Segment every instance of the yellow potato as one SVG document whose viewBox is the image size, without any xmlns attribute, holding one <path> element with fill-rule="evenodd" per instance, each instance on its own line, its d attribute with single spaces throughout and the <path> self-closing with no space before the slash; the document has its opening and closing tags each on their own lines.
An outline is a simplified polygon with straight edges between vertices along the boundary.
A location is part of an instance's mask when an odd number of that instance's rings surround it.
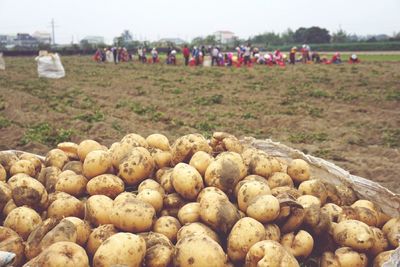
<svg viewBox="0 0 400 267">
<path fill-rule="evenodd" d="M 40 215 L 34 210 L 30 208 L 26 207 L 19 207 L 12 210 L 5 219 L 4 223 L 3 225 L 13 230 L 19 234 L 25 241 L 31 232 L 42 222 Z"/>
<path fill-rule="evenodd" d="M 96 176 L 106 173 L 109 168 L 111 168 L 112 164 L 111 160 L 111 156 L 108 151 L 99 150 L 95 150 L 90 152 L 86 155 L 83 165 L 83 173 L 86 177 L 86 178 L 90 179 Z"/>
<path fill-rule="evenodd" d="M 181 225 L 179 221 L 174 217 L 170 216 L 162 216 L 156 220 L 153 227 L 153 231 L 164 235 L 172 242 L 175 242 L 177 239 L 177 235 L 178 231 L 181 227 Z"/>
<path fill-rule="evenodd" d="M 69 160 L 68 156 L 65 153 L 65 152 L 59 149 L 51 149 L 47 154 L 45 160 L 45 164 L 47 167 L 52 166 L 62 169 L 63 167 Z"/>
<path fill-rule="evenodd" d="M 268 266 L 285 267 L 298 267 L 300 266 L 295 257 L 286 250 L 282 245 L 275 241 L 269 240 L 265 240 L 256 243 L 251 247 L 246 256 L 245 263 L 246 267 Z"/>
<path fill-rule="evenodd" d="M 174 168 L 172 174 L 172 184 L 176 192 L 180 194 L 184 198 L 190 200 L 195 200 L 200 192 L 204 187 L 203 180 L 199 172 L 193 167 L 185 163 L 178 163 Z"/>
<path fill-rule="evenodd" d="M 219 237 L 216 232 L 211 229 L 211 228 L 204 224 L 199 222 L 193 222 L 195 223 L 190 223 L 185 225 L 180 228 L 177 234 L 177 239 L 178 241 L 182 239 L 187 236 L 190 236 L 194 234 L 206 235 L 215 241 L 215 242 L 220 243 Z"/>
<path fill-rule="evenodd" d="M 168 151 L 170 150 L 170 146 L 168 138 L 164 135 L 160 134 L 150 134 L 146 139 L 146 141 L 149 147 L 156 148 L 164 151 Z"/>
<path fill-rule="evenodd" d="M 10 175 L 12 176 L 19 173 L 24 173 L 32 177 L 35 177 L 36 173 L 35 165 L 30 161 L 28 160 L 20 159 L 13 164 L 10 169 Z"/>
<path fill-rule="evenodd" d="M 201 175 L 202 176 L 204 176 L 207 168 L 213 160 L 214 159 L 210 154 L 203 151 L 197 151 L 191 158 L 189 164 L 190 165 L 196 169 Z"/>
<path fill-rule="evenodd" d="M 355 250 L 360 251 L 365 251 L 373 247 L 375 239 L 374 238 L 374 234 L 370 227 L 364 223 L 356 220 L 345 220 L 333 226 L 333 236 L 335 240 L 339 245 L 349 247 Z"/>
<path fill-rule="evenodd" d="M 53 201 L 51 202 L 49 199 L 49 206 L 47 212 L 48 217 L 54 217 L 60 219 L 71 216 L 81 218 L 81 220 L 84 216 L 84 206 L 82 202 L 78 199 L 66 193 L 62 192 L 60 193 L 64 193 L 58 197 Z M 49 198 L 50 200 L 50 195 Z"/>
<path fill-rule="evenodd" d="M 148 150 L 142 147 L 134 147 L 131 151 L 121 162 L 119 165 L 119 172 L 118 176 L 128 185 L 134 185 L 138 184 L 142 181 L 150 176 L 153 171 L 155 163 Z"/>
<path fill-rule="evenodd" d="M 299 183 L 310 179 L 310 168 L 309 164 L 305 161 L 301 159 L 294 159 L 289 163 L 287 171 L 288 175 L 292 178 L 294 182 Z"/>
<path fill-rule="evenodd" d="M 158 169 L 166 167 L 169 167 L 171 164 L 171 158 L 172 156 L 170 151 L 165 151 L 155 148 L 150 148 L 149 151 L 150 153 L 153 158 L 155 164 L 155 168 Z"/>
<path fill-rule="evenodd" d="M 97 176 L 90 179 L 86 186 L 86 189 L 89 195 L 93 196 L 94 195 L 104 195 L 108 197 L 113 199 L 118 195 L 123 192 L 124 192 L 125 188 L 124 182 L 119 177 L 112 174 L 104 174 Z"/>
<path fill-rule="evenodd" d="M 271 240 L 279 242 L 281 238 L 281 234 L 279 226 L 275 224 L 264 224 L 265 234 L 265 240 Z"/>
<path fill-rule="evenodd" d="M 294 187 L 293 181 L 291 177 L 286 173 L 282 172 L 274 172 L 268 179 L 268 184 L 271 189 L 278 187 L 286 186 L 290 187 Z"/>
<path fill-rule="evenodd" d="M 163 196 L 165 195 L 165 191 L 163 187 L 156 181 L 152 179 L 147 179 L 143 181 L 139 184 L 138 190 L 139 194 L 142 190 L 147 189 L 152 189 L 157 191 Z"/>
<path fill-rule="evenodd" d="M 181 224 L 184 225 L 188 223 L 192 223 L 200 221 L 200 204 L 197 202 L 192 202 L 190 203 L 189 203 L 180 208 L 177 216 Z"/>
<path fill-rule="evenodd" d="M 96 141 L 92 140 L 84 140 L 79 144 L 77 148 L 77 153 L 79 158 L 83 163 L 85 159 L 87 154 L 92 151 L 97 150 L 103 150 L 103 146 Z"/>
<path fill-rule="evenodd" d="M 271 222 L 275 220 L 279 215 L 280 211 L 280 206 L 279 201 L 275 196 L 264 194 L 266 195 L 260 195 L 254 198 L 250 201 L 246 210 L 246 214 L 250 217 L 255 219 L 260 222 L 265 223 Z"/>
<path fill-rule="evenodd" d="M 90 197 L 86 200 L 85 207 L 85 220 L 89 221 L 92 225 L 98 226 L 103 224 L 107 224 L 111 223 L 110 215 L 113 209 L 113 200 L 110 198 L 104 195 L 94 195 Z"/>
<path fill-rule="evenodd" d="M 103 224 L 94 229 L 93 230 L 90 234 L 87 241 L 86 248 L 88 254 L 92 257 L 95 253 L 100 245 L 107 239 L 111 236 L 119 232 L 117 230 L 112 224 Z"/>
<path fill-rule="evenodd" d="M 4 208 L 10 199 L 12 199 L 12 190 L 9 184 L 5 183 L 4 181 L 0 181 L 0 212 Z"/>
<path fill-rule="evenodd" d="M 0 181 L 5 182 L 6 182 L 7 174 L 7 173 L 4 167 L 0 164 Z"/>
<path fill-rule="evenodd" d="M 183 162 L 188 163 L 191 158 L 195 153 L 199 151 L 203 151 L 207 153 L 211 153 L 212 149 L 209 145 L 206 139 L 202 135 L 198 134 L 188 134 L 177 139 L 173 144 L 171 148 L 172 159 L 171 162 L 173 166 L 179 163 Z"/>
<path fill-rule="evenodd" d="M 0 226 L 0 251 L 4 251 L 14 253 L 15 255 L 15 259 L 10 262 L 9 266 L 17 266 L 15 267 L 21 266 L 25 262 L 24 249 L 24 245 L 23 240 L 16 232 L 9 228 Z"/>
<path fill-rule="evenodd" d="M 247 181 L 247 182 L 243 184 L 240 188 L 238 192 L 237 199 L 239 209 L 243 212 L 246 212 L 247 209 L 252 200 L 257 197 L 263 195 L 270 195 L 271 193 L 270 189 L 268 185 L 268 184 L 256 181 Z"/>
<path fill-rule="evenodd" d="M 80 245 L 81 246 L 85 246 L 86 243 L 91 233 L 91 228 L 88 222 L 76 217 L 67 217 L 63 219 L 71 222 L 75 225 L 77 233 L 77 236 L 76 243 Z"/>
<path fill-rule="evenodd" d="M 66 171 L 64 172 L 68 172 L 68 174 L 60 175 L 55 185 L 55 190 L 58 191 L 65 192 L 73 196 L 78 197 L 84 195 L 86 191 L 86 186 L 88 182 L 88 180 L 82 175 L 78 175 L 74 173 L 71 171 Z"/>
<path fill-rule="evenodd" d="M 294 232 L 288 233 L 283 236 L 280 242 L 282 246 L 288 250 L 293 256 L 298 257 L 307 258 L 311 253 L 314 247 L 314 242 L 313 238 L 307 231 L 301 230 L 299 232 L 295 233 Z"/>
<path fill-rule="evenodd" d="M 137 198 L 138 199 L 149 204 L 154 208 L 157 213 L 161 211 L 163 207 L 163 197 L 158 191 L 151 189 L 143 189 L 138 193 Z"/>
<path fill-rule="evenodd" d="M 36 210 L 41 210 L 47 207 L 48 195 L 46 190 L 44 186 L 37 180 L 23 173 L 20 173 L 13 176 L 8 180 L 8 184 L 9 184 L 12 191 L 12 195 L 14 202 L 17 206 L 21 206 L 25 205 L 30 207 Z"/>
<path fill-rule="evenodd" d="M 299 192 L 303 195 L 311 195 L 317 197 L 320 201 L 321 205 L 325 205 L 328 196 L 324 183 L 323 184 L 320 180 L 314 179 L 312 180 L 305 181 L 300 184 L 298 188 Z"/>
</svg>

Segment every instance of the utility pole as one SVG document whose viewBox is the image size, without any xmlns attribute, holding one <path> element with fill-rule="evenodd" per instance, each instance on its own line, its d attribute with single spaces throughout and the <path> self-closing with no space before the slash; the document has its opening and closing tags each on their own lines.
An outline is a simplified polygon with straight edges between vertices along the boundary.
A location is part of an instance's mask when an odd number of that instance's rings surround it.
<svg viewBox="0 0 400 267">
<path fill-rule="evenodd" d="M 54 19 L 51 20 L 52 34 L 52 44 L 55 45 L 55 26 Z"/>
</svg>

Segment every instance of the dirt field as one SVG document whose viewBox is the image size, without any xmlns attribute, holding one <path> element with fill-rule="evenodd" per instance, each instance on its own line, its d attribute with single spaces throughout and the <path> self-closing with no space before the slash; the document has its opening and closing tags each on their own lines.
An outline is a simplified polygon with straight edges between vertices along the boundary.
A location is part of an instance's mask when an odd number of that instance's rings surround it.
<svg viewBox="0 0 400 267">
<path fill-rule="evenodd" d="M 398 180 L 400 171 L 400 62 L 365 63 L 358 65 L 303 65 L 273 68 L 260 66 L 253 68 L 190 68 L 159 65 L 147 65 L 129 64 L 111 65 L 96 64 L 88 57 L 62 57 L 63 63 L 68 76 L 60 80 L 38 79 L 34 58 L 6 58 L 7 71 L 0 71 L 0 149 L 18 149 L 42 154 L 58 142 L 68 140 L 79 142 L 84 139 L 92 138 L 109 145 L 131 131 L 146 136 L 151 133 L 160 132 L 166 134 L 172 140 L 181 135 L 193 132 L 200 132 L 208 136 L 214 131 L 226 131 L 239 136 L 253 136 L 257 138 L 269 138 L 331 161 L 355 174 L 374 180 L 396 192 L 400 192 Z"/>
</svg>

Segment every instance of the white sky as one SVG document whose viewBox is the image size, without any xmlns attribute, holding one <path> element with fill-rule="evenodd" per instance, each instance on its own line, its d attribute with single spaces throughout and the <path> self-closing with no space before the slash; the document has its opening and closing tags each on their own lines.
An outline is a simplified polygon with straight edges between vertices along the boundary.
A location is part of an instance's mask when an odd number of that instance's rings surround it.
<svg viewBox="0 0 400 267">
<path fill-rule="evenodd" d="M 189 0 L 155 0 L 149 1 L 121 0 L 0 0 L 0 34 L 14 34 L 18 32 L 32 33 L 37 30 L 51 32 L 50 22 L 53 17 L 57 25 L 55 38 L 57 43 L 65 43 L 76 42 L 88 35 L 102 35 L 108 43 L 125 29 L 129 29 L 138 40 L 154 40 L 167 37 L 178 37 L 189 40 L 197 36 L 210 34 L 218 30 L 229 30 L 243 38 L 267 31 L 282 32 L 289 27 L 295 30 L 299 27 L 321 26 L 335 32 L 340 27 L 349 33 L 355 33 L 363 35 L 384 33 L 389 35 L 400 31 L 400 0 L 304 0 L 300 1 L 288 0 Z"/>
</svg>

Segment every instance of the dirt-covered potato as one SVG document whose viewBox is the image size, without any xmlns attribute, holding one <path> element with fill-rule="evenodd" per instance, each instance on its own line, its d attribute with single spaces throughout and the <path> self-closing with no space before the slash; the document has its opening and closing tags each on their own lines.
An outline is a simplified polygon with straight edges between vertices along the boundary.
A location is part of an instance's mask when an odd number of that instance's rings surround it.
<svg viewBox="0 0 400 267">
<path fill-rule="evenodd" d="M 282 172 L 274 172 L 268 179 L 268 184 L 271 189 L 284 186 L 292 187 L 294 186 L 292 178 L 286 173 Z"/>
<path fill-rule="evenodd" d="M 263 177 L 258 175 L 248 175 L 242 180 L 237 183 L 234 189 L 233 193 L 236 198 L 237 198 L 239 191 L 239 190 L 241 187 L 241 186 L 250 181 L 256 181 L 267 185 L 268 186 L 269 186 L 267 181 L 268 180 Z"/>
<path fill-rule="evenodd" d="M 374 238 L 374 234 L 370 227 L 364 223 L 356 220 L 346 220 L 333 225 L 333 236 L 335 240 L 339 245 L 349 247 L 355 250 L 360 251 L 365 251 L 373 247 L 375 239 Z"/>
<path fill-rule="evenodd" d="M 176 193 L 172 193 L 172 194 L 165 195 L 163 201 L 163 209 L 161 212 L 161 216 L 168 216 L 166 215 L 177 217 L 177 215 L 179 211 L 179 209 L 187 203 L 187 201 L 180 196 L 180 195 Z"/>
<path fill-rule="evenodd" d="M 154 148 L 149 148 L 149 151 L 150 153 L 153 158 L 155 164 L 155 168 L 158 169 L 166 167 L 170 167 L 171 163 L 171 158 L 172 156 L 170 151 L 164 151 L 160 149 Z"/>
<path fill-rule="evenodd" d="M 114 201 L 112 210 L 109 214 L 109 217 L 113 225 L 122 230 L 135 233 L 140 232 L 147 231 L 151 228 L 155 214 L 155 209 L 151 205 L 140 200 L 136 198 L 133 194 L 129 195 L 126 194 L 124 198 L 117 197 Z"/>
<path fill-rule="evenodd" d="M 260 222 L 265 223 L 271 222 L 275 220 L 279 215 L 280 211 L 280 206 L 279 201 L 275 196 L 264 194 L 266 195 L 260 195 L 254 198 L 249 202 L 246 210 L 246 214 L 250 217 L 255 219 Z"/>
<path fill-rule="evenodd" d="M 15 258 L 14 259 L 10 264 L 9 266 L 13 266 L 18 267 L 22 266 L 25 260 L 24 251 L 24 245 L 23 240 L 16 232 L 9 228 L 0 226 L 0 251 L 4 251 L 11 252 L 15 254 Z"/>
<path fill-rule="evenodd" d="M 330 219 L 330 221 L 334 222 L 338 222 L 338 218 L 341 213 L 342 213 L 343 209 L 339 206 L 333 203 L 326 203 L 321 209 L 321 211 L 328 214 Z"/>
<path fill-rule="evenodd" d="M 325 187 L 327 191 L 327 202 L 330 202 L 335 204 L 339 206 L 348 206 L 352 205 L 356 200 L 357 202 L 357 197 L 355 191 L 349 187 L 345 185 L 334 185 L 327 182 L 324 182 Z"/>
<path fill-rule="evenodd" d="M 270 190 L 272 195 L 277 197 L 279 195 L 283 194 L 290 195 L 292 198 L 296 199 L 301 196 L 300 192 L 295 188 L 287 186 L 284 186 L 280 187 L 276 187 Z"/>
<path fill-rule="evenodd" d="M 0 181 L 5 182 L 6 182 L 7 174 L 7 173 L 4 167 L 0 164 Z"/>
<path fill-rule="evenodd" d="M 248 217 L 246 217 L 239 220 L 233 227 L 228 237 L 227 242 L 227 253 L 229 257 L 232 261 L 243 261 L 250 247 L 256 243 L 265 239 L 265 230 L 263 225 L 258 221 Z"/>
<path fill-rule="evenodd" d="M 106 173 L 108 169 L 112 167 L 111 157 L 110 153 L 108 151 L 100 150 L 95 150 L 93 151 L 92 151 L 87 154 L 83 163 L 83 174 L 89 179 L 90 179 L 96 176 Z"/>
<path fill-rule="evenodd" d="M 226 151 L 234 152 L 238 153 L 242 153 L 244 148 L 240 141 L 234 136 L 230 134 L 223 132 L 214 132 L 212 137 L 210 141 L 210 144 L 214 152 L 218 153 Z"/>
<path fill-rule="evenodd" d="M 380 253 L 388 249 L 389 245 L 389 243 L 382 230 L 376 227 L 371 227 L 372 232 L 373 230 L 374 238 L 374 245 L 369 249 L 368 253 L 371 255 L 375 256 Z"/>
<path fill-rule="evenodd" d="M 156 148 L 164 151 L 168 151 L 170 150 L 170 146 L 168 138 L 164 135 L 160 134 L 150 134 L 146 139 L 146 141 L 149 147 L 154 148 Z"/>
<path fill-rule="evenodd" d="M 135 143 L 135 146 L 138 146 L 146 148 L 148 147 L 148 144 L 145 138 L 138 134 L 134 133 L 130 133 L 126 135 L 121 139 L 121 142 L 131 143 Z"/>
<path fill-rule="evenodd" d="M 173 265 L 183 267 L 198 267 L 207 266 L 214 267 L 224 266 L 227 262 L 227 257 L 220 245 L 207 235 L 197 234 L 186 236 L 181 239 L 177 242 L 176 247 L 173 258 Z"/>
<path fill-rule="evenodd" d="M 200 200 L 200 216 L 202 221 L 208 225 L 217 232 L 221 232 L 226 234 L 230 231 L 233 226 L 241 217 L 241 216 L 238 210 L 229 200 L 221 198 L 220 196 L 214 194 L 210 194 Z"/>
<path fill-rule="evenodd" d="M 288 250 L 293 256 L 297 257 L 306 258 L 310 255 L 312 251 L 314 246 L 314 242 L 313 238 L 307 231 L 301 230 L 296 233 L 294 232 L 288 233 L 282 236 L 282 238 L 280 242 L 282 246 Z"/>
<path fill-rule="evenodd" d="M 13 152 L 4 151 L 0 151 L 0 165 L 2 165 L 7 173 L 9 173 L 11 167 L 15 162 L 19 160 L 19 159 L 15 153 Z"/>
<path fill-rule="evenodd" d="M 386 223 L 383 227 L 382 230 L 386 236 L 389 242 L 393 247 L 397 247 L 399 246 L 400 226 L 400 217 L 396 217 L 398 218 L 393 218 Z"/>
<path fill-rule="evenodd" d="M 179 163 L 183 162 L 188 163 L 191 158 L 195 153 L 199 151 L 203 151 L 207 153 L 211 153 L 212 149 L 209 145 L 206 139 L 203 135 L 197 134 L 189 134 L 181 137 L 176 140 L 173 144 L 171 148 L 172 159 L 171 162 L 173 166 Z"/>
<path fill-rule="evenodd" d="M 368 258 L 364 253 L 360 253 L 348 247 L 342 247 L 333 252 L 326 252 L 322 254 L 319 265 L 321 267 L 331 267 L 335 266 L 340 267 L 355 267 L 353 266 L 362 267 L 368 267 Z"/>
<path fill-rule="evenodd" d="M 277 196 L 278 201 L 279 199 L 280 209 L 279 215 L 275 221 L 280 225 L 280 229 L 282 233 L 286 233 L 296 231 L 302 224 L 304 220 L 305 215 L 305 211 L 302 205 L 301 205 L 288 195 L 282 194 Z"/>
<path fill-rule="evenodd" d="M 281 234 L 279 226 L 275 224 L 266 224 L 264 225 L 265 233 L 265 240 L 271 240 L 279 242 L 281 238 Z"/>
<path fill-rule="evenodd" d="M 12 191 L 12 197 L 14 202 L 17 206 L 21 206 L 25 205 L 30 207 L 36 210 L 41 210 L 47 207 L 48 194 L 44 186 L 37 180 L 25 174 L 20 173 L 13 176 L 8 180 L 8 184 L 9 184 Z"/>
<path fill-rule="evenodd" d="M 174 217 L 170 216 L 162 216 L 156 220 L 153 226 L 153 231 L 164 235 L 172 242 L 175 242 L 177 239 L 177 235 L 178 231 L 181 227 L 181 225 L 179 221 Z"/>
<path fill-rule="evenodd" d="M 318 204 L 313 204 L 304 208 L 305 212 L 305 214 L 303 224 L 311 229 L 313 233 L 317 235 L 328 232 L 331 227 L 332 220 L 331 219 L 331 215 L 327 212 L 320 208 Z"/>
<path fill-rule="evenodd" d="M 99 150 L 103 150 L 103 146 L 99 143 L 97 141 L 91 140 L 84 140 L 78 145 L 77 150 L 77 154 L 79 158 L 83 163 L 88 153 L 92 151 Z"/>
<path fill-rule="evenodd" d="M 188 203 L 179 209 L 179 211 L 177 215 L 179 220 L 182 225 L 184 225 L 188 223 L 192 223 L 200 221 L 200 204 L 197 202 L 190 202 L 192 203 Z"/>
<path fill-rule="evenodd" d="M 269 240 L 265 240 L 256 243 L 251 247 L 246 256 L 245 263 L 246 267 L 268 266 L 285 267 L 298 267 L 300 266 L 295 257 L 291 254 L 279 243 L 275 241 Z"/>
<path fill-rule="evenodd" d="M 270 157 L 268 154 L 260 150 L 255 151 L 257 152 L 251 154 L 251 158 L 249 164 L 249 173 L 262 176 L 267 178 L 274 172 Z"/>
<path fill-rule="evenodd" d="M 214 159 L 210 154 L 203 151 L 197 151 L 191 158 L 189 164 L 190 165 L 193 167 L 204 177 L 206 170 L 210 164 L 213 160 Z"/>
<path fill-rule="evenodd" d="M 113 199 L 118 195 L 123 192 L 124 192 L 125 188 L 124 182 L 117 176 L 112 174 L 104 174 L 97 176 L 90 179 L 86 186 L 86 189 L 89 195 L 93 196 L 94 195 L 104 195 L 108 197 Z"/>
<path fill-rule="evenodd" d="M 70 160 L 75 160 L 79 159 L 78 152 L 78 144 L 71 142 L 63 142 L 58 144 L 57 143 L 57 148 L 63 151 L 67 155 Z"/>
<path fill-rule="evenodd" d="M 23 173 L 28 175 L 32 177 L 35 177 L 36 175 L 36 171 L 35 166 L 32 162 L 28 160 L 20 159 L 13 164 L 10 169 L 10 175 L 12 176 L 19 173 Z"/>
<path fill-rule="evenodd" d="M 51 167 L 46 167 L 41 169 L 41 171 L 38 176 L 37 180 L 44 185 L 48 193 L 53 193 L 55 190 L 55 185 L 58 179 L 60 174 L 61 174 L 61 170 L 60 169 L 56 167 L 50 166 Z"/>
<path fill-rule="evenodd" d="M 69 170 L 74 172 L 75 173 L 80 175 L 83 174 L 83 163 L 80 161 L 70 161 L 66 163 L 63 168 L 62 171 L 66 171 Z"/>
<path fill-rule="evenodd" d="M 289 163 L 287 171 L 288 175 L 291 177 L 294 182 L 299 183 L 310 179 L 310 168 L 309 164 L 305 161 L 301 159 L 294 159 Z"/>
<path fill-rule="evenodd" d="M 112 212 L 113 208 L 113 200 L 110 198 L 104 195 L 94 195 L 90 197 L 89 197 L 85 203 L 85 219 L 95 226 L 111 223 L 110 214 Z"/>
<path fill-rule="evenodd" d="M 142 201 L 151 205 L 155 209 L 156 213 L 160 212 L 162 210 L 163 206 L 163 195 L 161 195 L 158 191 L 151 189 L 143 189 L 138 193 L 137 198 L 138 199 Z"/>
<path fill-rule="evenodd" d="M 25 247 L 25 255 L 27 259 L 31 259 L 39 255 L 42 250 L 40 244 L 45 235 L 55 227 L 55 226 L 61 221 L 55 218 L 48 218 L 40 223 L 30 234 L 26 242 Z M 67 226 L 67 230 L 73 228 L 70 223 L 68 228 Z M 76 240 L 76 236 L 75 234 L 75 238 Z M 75 242 L 75 240 L 72 241 Z M 70 232 L 72 231 L 67 231 Z"/>
<path fill-rule="evenodd" d="M 55 185 L 55 190 L 58 191 L 65 192 L 73 196 L 78 197 L 84 195 L 88 181 L 83 175 L 79 175 L 75 173 L 72 171 L 64 171 L 59 177 Z"/>
<path fill-rule="evenodd" d="M 50 167 L 48 166 L 52 166 L 62 169 L 63 167 L 69 160 L 68 156 L 62 150 L 58 149 L 51 149 L 47 154 L 45 160 L 45 166 Z"/>
<path fill-rule="evenodd" d="M 173 253 L 175 249 L 172 243 L 167 237 L 162 234 L 151 232 L 147 232 L 143 233 L 140 233 L 139 236 L 143 237 L 146 243 L 146 253 L 144 262 L 144 266 L 149 266 L 166 267 L 171 266 L 172 261 Z"/>
<path fill-rule="evenodd" d="M 89 267 L 89 260 L 87 255 L 84 249 L 78 245 L 72 242 L 67 242 L 58 242 L 53 244 L 43 251 L 36 257 L 31 260 L 24 265 L 24 267 L 35 266 L 58 267 L 58 266 L 73 267 Z"/>
<path fill-rule="evenodd" d="M 9 213 L 4 222 L 3 226 L 7 227 L 13 230 L 19 234 L 25 241 L 31 232 L 42 222 L 40 215 L 34 210 L 30 208 L 24 206 L 20 207 L 14 209 Z"/>
<path fill-rule="evenodd" d="M 200 203 L 202 199 L 207 197 L 209 195 L 214 195 L 220 197 L 218 198 L 227 199 L 228 201 L 228 196 L 220 189 L 216 187 L 205 187 L 199 194 L 196 201 Z"/>
<path fill-rule="evenodd" d="M 8 216 L 8 215 L 13 209 L 17 208 L 17 207 L 12 198 L 5 204 L 5 205 L 3 209 L 3 212 L 2 213 L 4 218 Z"/>
<path fill-rule="evenodd" d="M 138 184 L 142 181 L 150 176 L 153 171 L 154 167 L 154 161 L 149 152 L 146 148 L 140 147 L 136 147 L 131 149 L 130 153 L 123 159 L 119 165 L 119 172 L 118 176 L 123 179 L 126 184 L 130 185 L 134 185 Z"/>
<path fill-rule="evenodd" d="M 91 228 L 88 222 L 76 217 L 67 217 L 62 220 L 66 220 L 71 222 L 75 225 L 77 233 L 77 236 L 76 243 L 80 245 L 81 246 L 85 246 L 86 243 L 91 233 Z"/>
<path fill-rule="evenodd" d="M 190 223 L 182 226 L 179 230 L 177 234 L 177 239 L 178 241 L 187 236 L 189 236 L 195 234 L 207 235 L 208 236 L 212 239 L 218 243 L 220 243 L 220 240 L 218 235 L 211 228 L 204 224 L 199 222 L 193 222 L 195 223 Z"/>
<path fill-rule="evenodd" d="M 139 184 L 138 190 L 139 194 L 142 190 L 147 189 L 152 189 L 157 191 L 163 196 L 165 195 L 165 191 L 163 187 L 156 181 L 152 179 L 147 179 L 143 181 Z"/>
<path fill-rule="evenodd" d="M 173 170 L 172 168 L 163 171 L 158 180 L 159 183 L 166 193 L 174 193 L 175 191 L 175 190 L 172 183 L 172 176 Z"/>
<path fill-rule="evenodd" d="M 219 154 L 213 162 L 211 162 L 206 171 L 205 176 L 205 182 L 207 186 L 211 186 L 216 187 L 229 194 L 233 191 L 237 183 L 244 178 L 247 174 L 247 167 L 244 162 L 240 154 L 233 152 L 224 152 Z"/>
<path fill-rule="evenodd" d="M 200 192 L 204 187 L 202 176 L 200 174 L 195 168 L 185 163 L 179 163 L 173 168 L 172 177 L 172 184 L 176 192 L 186 199 L 191 200 L 195 200 Z"/>
<path fill-rule="evenodd" d="M 54 199 L 50 201 L 50 195 L 49 198 L 49 206 L 47 210 L 47 217 L 54 217 L 60 219 L 71 216 L 80 218 L 84 218 L 84 204 L 78 199 L 68 194 L 63 192 L 59 192 L 54 195 Z"/>
<path fill-rule="evenodd" d="M 257 181 L 248 181 L 243 184 L 242 185 L 239 190 L 237 196 L 237 201 L 239 209 L 243 212 L 246 212 L 247 209 L 252 200 L 257 197 L 263 195 L 270 195 L 271 193 L 270 189 L 268 185 L 268 184 Z"/>
<path fill-rule="evenodd" d="M 385 251 L 378 254 L 374 259 L 372 267 L 384 267 L 384 265 L 383 264 L 387 262 L 390 258 L 391 256 L 394 252 L 394 250 L 388 250 L 390 251 Z"/>
<path fill-rule="evenodd" d="M 321 207 L 321 202 L 319 198 L 312 195 L 303 195 L 299 197 L 298 196 L 297 201 L 298 203 L 304 207 L 302 208 L 307 208 L 312 206 L 315 205 L 319 207 Z"/>
<path fill-rule="evenodd" d="M 107 239 L 111 236 L 119 232 L 117 230 L 112 224 L 103 224 L 94 229 L 93 230 L 90 234 L 87 241 L 86 248 L 87 253 L 88 252 L 89 256 L 93 257 L 99 246 Z"/>
<path fill-rule="evenodd" d="M 130 233 L 118 233 L 113 235 L 112 235 L 99 246 L 93 258 L 93 267 L 112 266 L 118 266 L 137 267 L 142 266 L 144 259 L 146 251 L 146 244 L 143 238 L 137 235 Z"/>
<path fill-rule="evenodd" d="M 324 185 L 320 180 L 314 179 L 312 180 L 308 180 L 301 183 L 298 188 L 299 192 L 303 195 L 311 195 L 317 197 L 320 201 L 321 205 L 324 205 L 326 202 L 327 197 L 328 197 L 326 189 Z"/>
<path fill-rule="evenodd" d="M 9 184 L 5 183 L 4 181 L 0 181 L 0 211 L 2 211 L 5 206 L 10 199 L 12 199 L 12 190 Z"/>
</svg>

